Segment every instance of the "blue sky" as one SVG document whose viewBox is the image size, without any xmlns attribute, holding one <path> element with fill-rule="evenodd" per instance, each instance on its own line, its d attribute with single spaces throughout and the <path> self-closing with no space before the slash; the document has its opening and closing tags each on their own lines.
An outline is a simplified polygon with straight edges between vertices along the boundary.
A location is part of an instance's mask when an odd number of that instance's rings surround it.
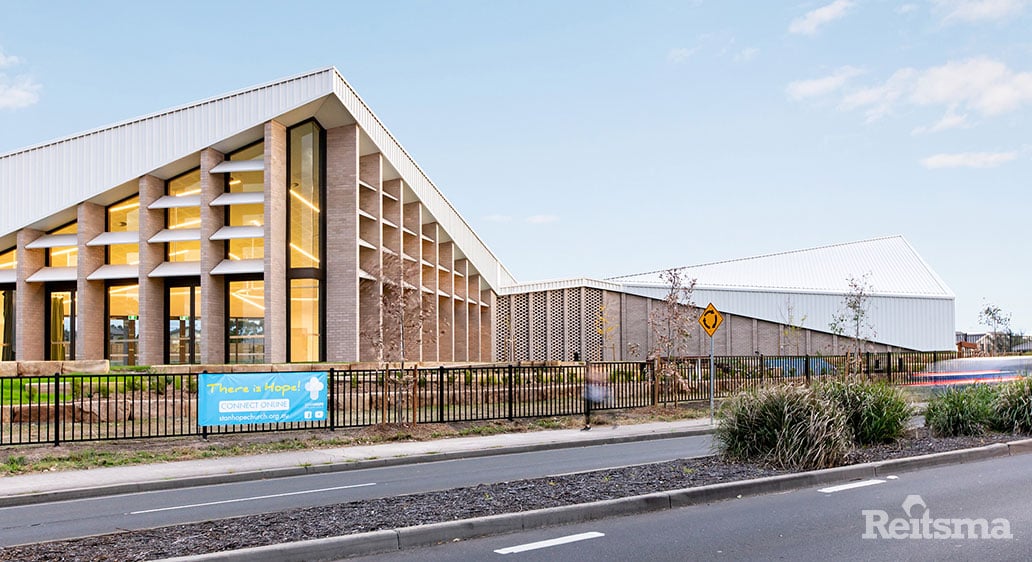
<svg viewBox="0 0 1032 562">
<path fill-rule="evenodd" d="M 1032 0 L 811 1 L 777 2 L 713 1 L 434 1 L 415 2 L 4 2 L 0 7 L 0 153 L 321 67 L 336 66 L 519 281 L 586 276 L 598 278 L 885 236 L 903 234 L 957 295 L 957 329 L 978 331 L 978 309 L 987 301 L 1012 314 L 1014 328 L 1032 333 L 1032 295 L 1025 244 L 1032 201 L 1028 183 L 1032 173 Z"/>
</svg>

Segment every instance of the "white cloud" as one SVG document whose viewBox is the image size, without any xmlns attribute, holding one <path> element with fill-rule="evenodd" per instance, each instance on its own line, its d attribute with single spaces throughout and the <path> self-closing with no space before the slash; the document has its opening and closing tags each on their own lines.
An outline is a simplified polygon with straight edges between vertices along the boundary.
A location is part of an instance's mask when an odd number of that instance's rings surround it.
<svg viewBox="0 0 1032 562">
<path fill-rule="evenodd" d="M 836 0 L 832 3 L 812 11 L 802 17 L 795 20 L 790 23 L 789 32 L 793 33 L 809 35 L 815 34 L 820 27 L 826 24 L 844 17 L 854 4 L 851 0 Z"/>
<path fill-rule="evenodd" d="M 697 47 L 689 49 L 687 48 L 675 48 L 670 50 L 667 55 L 667 61 L 677 64 L 684 62 L 690 58 L 698 51 Z"/>
<path fill-rule="evenodd" d="M 796 100 L 827 95 L 835 92 L 843 88 L 848 80 L 862 73 L 859 69 L 848 66 L 837 69 L 832 75 L 821 78 L 791 82 L 785 89 L 790 97 Z"/>
<path fill-rule="evenodd" d="M 526 218 L 526 222 L 534 224 L 541 224 L 558 222 L 560 217 L 553 215 L 534 215 Z"/>
<path fill-rule="evenodd" d="M 19 64 L 23 61 L 18 57 L 11 55 L 5 55 L 2 49 L 0 49 L 0 69 L 7 68 Z"/>
<path fill-rule="evenodd" d="M 897 7 L 895 11 L 899 14 L 904 15 L 902 14 L 907 14 L 915 12 L 918 8 L 917 4 L 904 4 Z"/>
<path fill-rule="evenodd" d="M 938 154 L 922 159 L 921 163 L 925 168 L 934 169 L 966 167 L 973 168 L 993 168 L 1014 160 L 1018 154 L 1013 152 L 991 153 L 978 152 L 972 153 Z"/>
<path fill-rule="evenodd" d="M 30 106 L 38 102 L 41 85 L 34 82 L 31 78 L 24 76 L 20 76 L 10 80 L 6 75 L 0 73 L 0 109 L 16 109 Z"/>
<path fill-rule="evenodd" d="M 868 122 L 891 115 L 899 106 L 943 107 L 947 115 L 936 124 L 918 128 L 918 132 L 934 132 L 966 125 L 968 112 L 989 117 L 1011 112 L 1032 104 L 1032 72 L 1016 72 L 1001 62 L 983 57 L 951 62 L 927 69 L 901 68 L 884 82 L 846 91 L 841 69 L 835 75 L 822 79 L 790 83 L 788 93 L 796 100 L 844 90 L 838 107 L 843 110 L 863 110 Z"/>
<path fill-rule="evenodd" d="M 760 50 L 756 48 L 746 48 L 739 51 L 734 57 L 735 62 L 747 62 L 752 60 L 756 57 Z"/>
<path fill-rule="evenodd" d="M 947 111 L 945 115 L 937 122 L 930 126 L 920 126 L 915 128 L 911 133 L 914 134 L 934 133 L 957 128 L 962 127 L 968 124 L 967 119 L 967 114 L 957 114 L 952 106 Z"/>
<path fill-rule="evenodd" d="M 1030 0 L 933 0 L 935 11 L 942 14 L 943 22 L 955 22 L 974 23 L 986 21 L 998 21 L 1018 15 L 1029 5 Z"/>
<path fill-rule="evenodd" d="M 484 220 L 488 222 L 503 223 L 511 222 L 513 217 L 505 215 L 494 214 L 483 217 Z"/>
</svg>

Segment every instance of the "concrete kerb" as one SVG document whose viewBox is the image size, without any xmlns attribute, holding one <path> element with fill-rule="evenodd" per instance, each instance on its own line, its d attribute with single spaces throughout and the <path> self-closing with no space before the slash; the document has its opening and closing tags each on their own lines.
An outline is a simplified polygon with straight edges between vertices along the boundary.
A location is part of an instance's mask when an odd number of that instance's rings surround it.
<svg viewBox="0 0 1032 562">
<path fill-rule="evenodd" d="M 570 441 L 563 441 L 463 451 L 423 454 L 385 458 L 337 462 L 326 464 L 287 467 L 170 479 L 146 481 L 55 491 L 31 493 L 9 496 L 0 496 L 0 508 L 13 507 L 38 503 L 84 499 L 131 493 L 168 490 L 269 479 L 290 477 L 431 462 L 550 450 L 621 443 L 649 441 L 709 434 L 713 432 L 711 426 L 660 433 L 622 436 L 611 436 Z"/>
<path fill-rule="evenodd" d="M 951 464 L 958 464 L 1032 452 L 1032 439 L 927 455 L 735 482 L 573 505 L 367 533 L 202 555 L 166 559 L 166 562 L 254 562 L 338 560 L 349 556 L 368 555 L 532 529 L 677 508 L 736 498 L 794 490 L 827 483 L 854 480 Z"/>
</svg>

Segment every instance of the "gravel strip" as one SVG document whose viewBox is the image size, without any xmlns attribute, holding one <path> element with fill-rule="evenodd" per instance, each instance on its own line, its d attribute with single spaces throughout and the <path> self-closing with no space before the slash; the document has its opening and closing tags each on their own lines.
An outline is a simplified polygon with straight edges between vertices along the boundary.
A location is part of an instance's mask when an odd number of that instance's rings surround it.
<svg viewBox="0 0 1032 562">
<path fill-rule="evenodd" d="M 479 485 L 470 487 L 234 518 L 6 548 L 0 551 L 0 560 L 21 561 L 141 561 L 298 541 L 583 503 L 775 475 L 787 472 L 750 464 L 729 464 L 712 457 L 674 461 L 552 477 Z M 982 437 L 932 438 L 927 435 L 907 438 L 892 444 L 869 447 L 855 451 L 849 457 L 849 464 L 906 457 L 973 447 L 1014 440 L 1014 436 L 994 434 Z"/>
</svg>

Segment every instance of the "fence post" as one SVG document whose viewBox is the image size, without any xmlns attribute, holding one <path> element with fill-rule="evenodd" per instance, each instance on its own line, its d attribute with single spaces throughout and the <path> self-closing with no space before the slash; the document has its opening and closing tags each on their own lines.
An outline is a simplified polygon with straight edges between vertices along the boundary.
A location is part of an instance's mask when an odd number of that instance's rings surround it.
<svg viewBox="0 0 1032 562">
<path fill-rule="evenodd" d="M 804 356 L 804 372 L 805 382 L 808 387 L 811 383 L 810 356 L 808 354 Z"/>
<path fill-rule="evenodd" d="M 438 421 L 442 423 L 444 422 L 444 367 L 439 365 L 438 370 Z"/>
<path fill-rule="evenodd" d="M 336 420 L 336 401 L 335 368 L 330 368 L 328 375 L 328 400 L 329 414 L 330 430 L 335 432 Z"/>
<path fill-rule="evenodd" d="M 60 380 L 60 373 L 56 372 L 55 371 L 53 381 L 54 413 L 54 446 L 56 447 L 60 445 L 60 434 L 62 430 L 61 413 L 60 393 L 58 392 Z"/>
<path fill-rule="evenodd" d="M 514 421 L 514 370 L 513 365 L 509 364 L 508 367 L 508 421 Z"/>
<path fill-rule="evenodd" d="M 870 381 L 872 377 L 871 368 L 871 352 L 867 351 L 869 352 L 865 352 L 865 358 L 867 377 Z"/>
<path fill-rule="evenodd" d="M 652 378 L 652 405 L 654 406 L 659 403 L 659 388 L 658 363 L 658 359 L 653 359 L 650 363 Z"/>
<path fill-rule="evenodd" d="M 886 380 L 891 384 L 893 383 L 892 374 L 892 356 L 891 351 L 887 351 L 886 364 Z"/>
<path fill-rule="evenodd" d="M 208 426 L 202 426 L 201 431 L 202 439 L 207 440 L 208 436 Z M 198 375 L 198 394 L 200 394 L 200 375 Z M 207 370 L 202 370 L 202 374 L 208 374 Z M 198 424 L 199 422 L 199 414 L 200 414 L 198 409 Z M 198 397 L 198 407 L 200 402 Z"/>
</svg>

